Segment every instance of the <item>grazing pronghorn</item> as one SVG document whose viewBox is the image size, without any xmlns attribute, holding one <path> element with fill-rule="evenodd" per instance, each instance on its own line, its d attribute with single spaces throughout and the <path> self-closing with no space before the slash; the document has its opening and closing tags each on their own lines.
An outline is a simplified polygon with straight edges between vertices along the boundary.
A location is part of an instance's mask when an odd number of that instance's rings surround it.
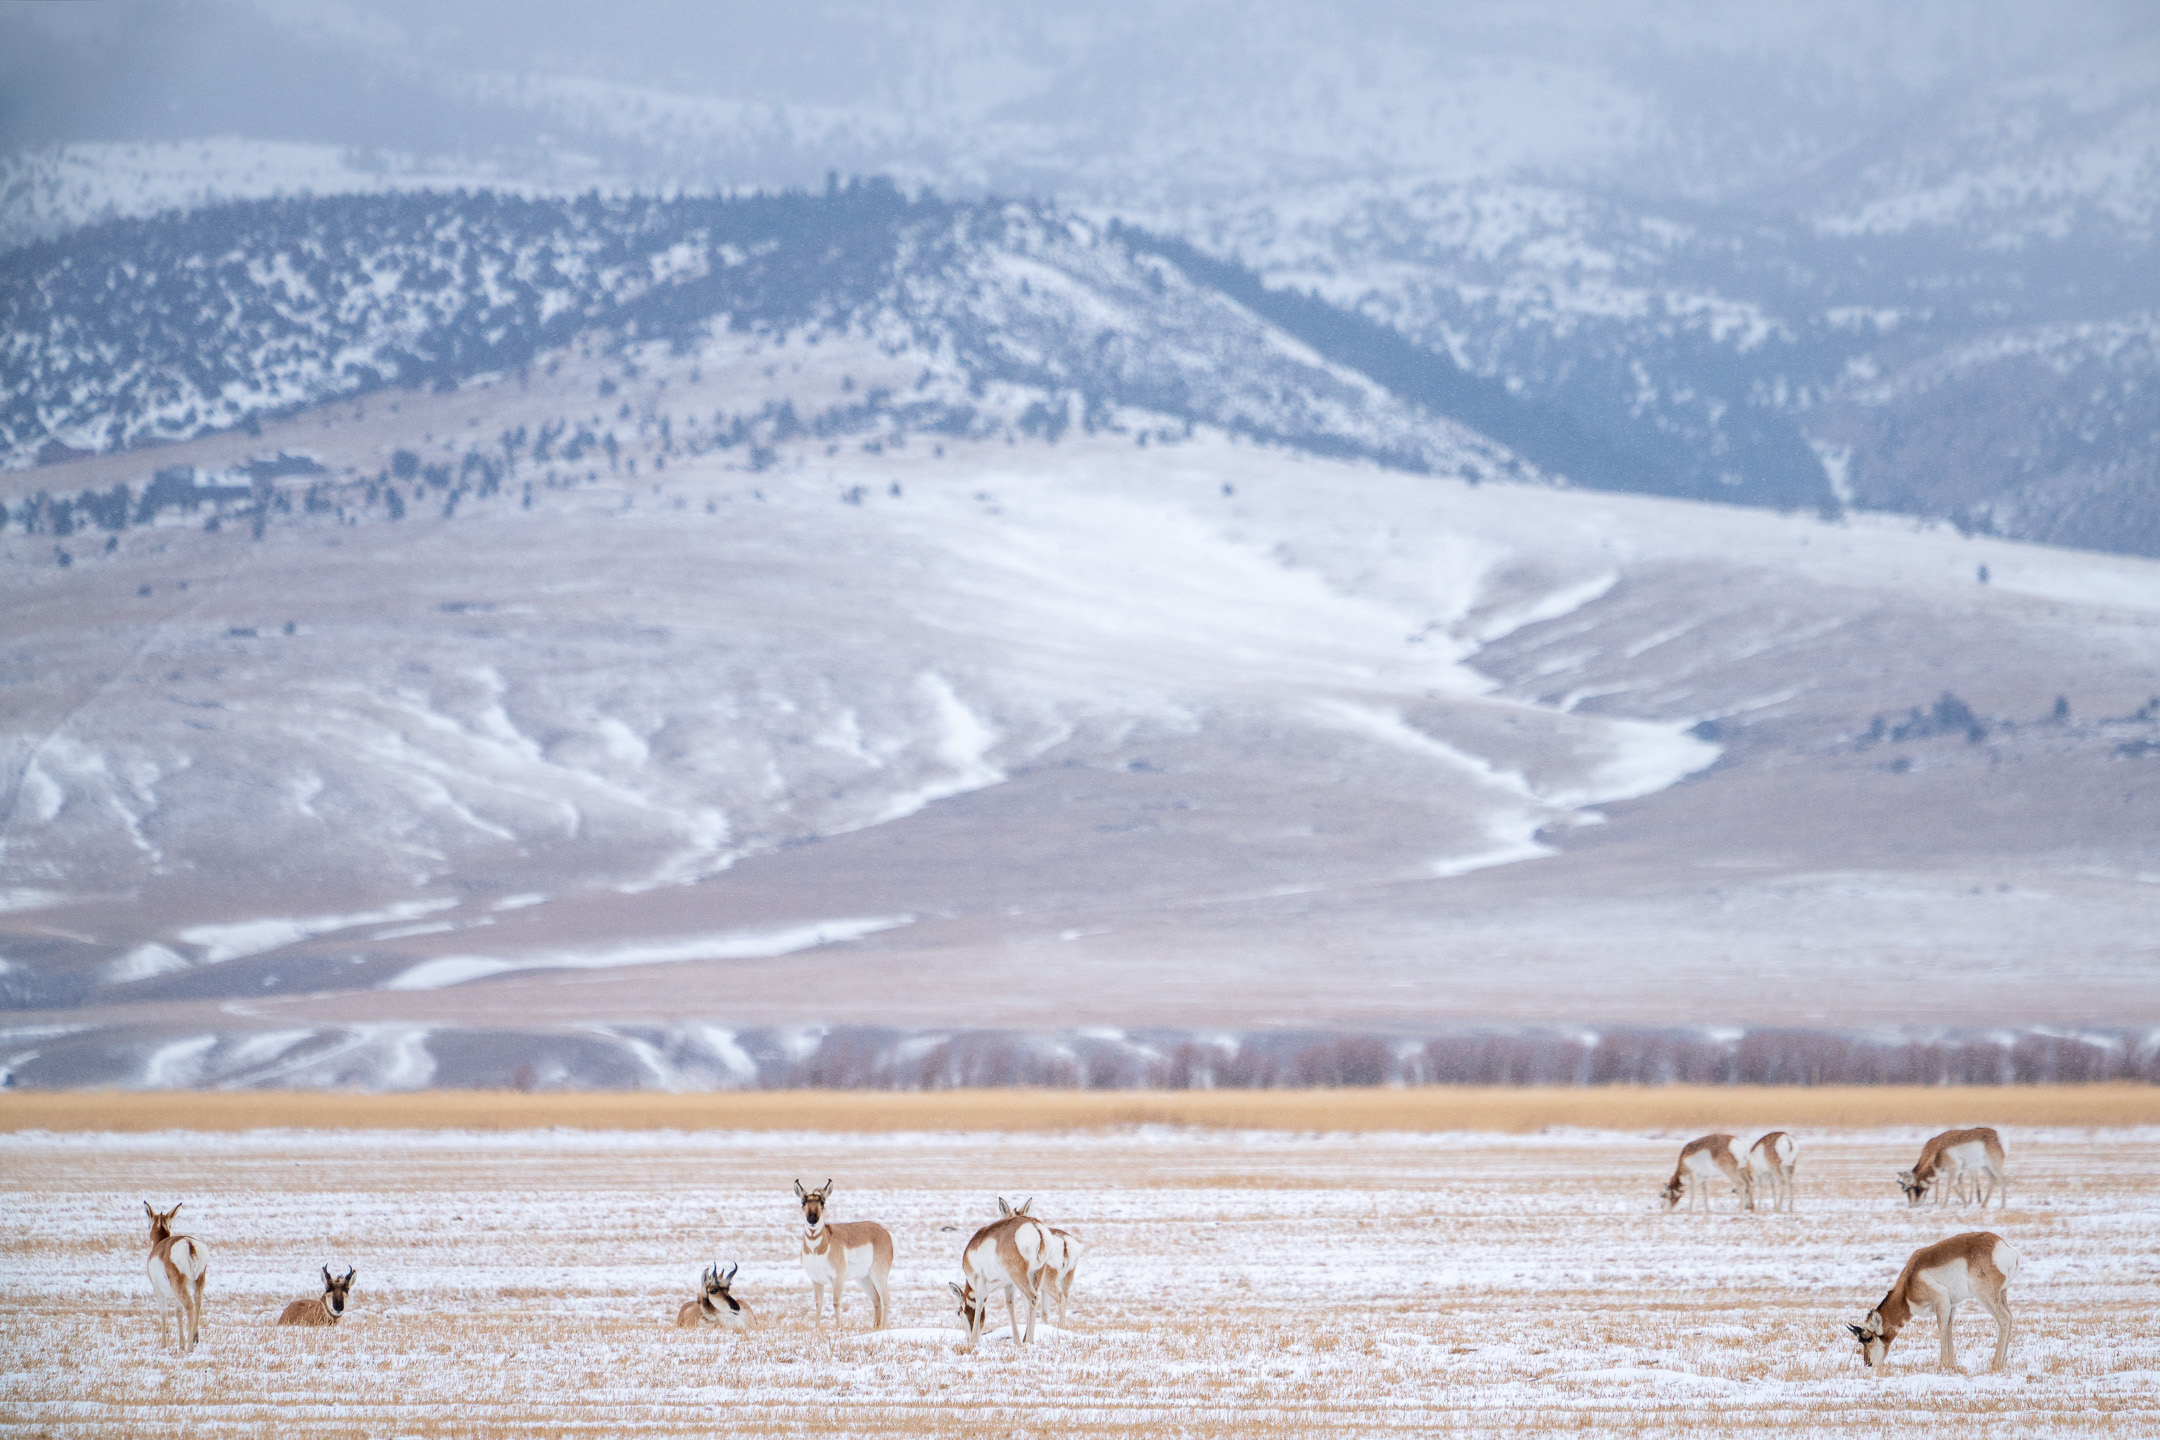
<svg viewBox="0 0 2160 1440">
<path fill-rule="evenodd" d="M 1059 1228 L 1045 1225 L 1047 1239 L 1042 1270 L 1036 1281 L 1038 1293 L 1047 1315 L 1048 1302 L 1054 1301 L 1057 1309 L 1057 1326 L 1064 1328 L 1066 1309 L 1077 1262 L 1085 1245 L 1077 1235 Z M 1029 1216 L 1032 1198 L 1017 1207 L 1008 1207 L 1002 1197 L 998 1201 L 1001 1216 Z"/>
<path fill-rule="evenodd" d="M 202 1300 L 207 1271 L 207 1251 L 191 1236 L 174 1234 L 170 1223 L 182 1205 L 160 1214 L 145 1201 L 143 1206 L 150 1218 L 150 1246 L 147 1268 L 152 1290 L 158 1301 L 162 1341 L 170 1325 L 166 1310 L 179 1311 L 179 1348 L 184 1352 L 193 1348 L 200 1340 Z"/>
<path fill-rule="evenodd" d="M 884 1227 L 871 1221 L 836 1223 L 825 1220 L 825 1211 L 834 1185 L 830 1178 L 822 1188 L 807 1191 L 797 1179 L 794 1187 L 802 1208 L 806 1228 L 802 1241 L 802 1265 L 813 1285 L 815 1315 L 822 1322 L 825 1286 L 833 1286 L 834 1320 L 839 1322 L 845 1285 L 852 1278 L 872 1296 L 875 1329 L 885 1328 L 889 1311 L 889 1274 L 894 1258 L 893 1241 Z"/>
<path fill-rule="evenodd" d="M 1860 1325 L 1848 1325 L 1868 1368 L 1880 1376 L 1890 1344 L 1920 1306 L 1933 1308 L 1940 1338 L 1939 1367 L 1946 1372 L 1958 1372 L 1953 1340 L 1953 1317 L 1958 1304 L 1977 1299 L 1996 1321 L 1997 1339 L 1991 1369 L 2001 1370 L 2007 1358 L 2013 1320 L 2004 1292 L 2019 1267 L 2019 1253 L 1999 1236 L 1988 1232 L 1966 1232 L 1914 1251 L 1885 1297 Z"/>
<path fill-rule="evenodd" d="M 1016 1291 L 1029 1302 L 1029 1319 L 1024 1340 L 1033 1341 L 1039 1300 L 1037 1282 L 1042 1277 L 1049 1245 L 1047 1227 L 1023 1213 L 1009 1212 L 1002 1218 L 983 1227 L 966 1243 L 961 1256 L 965 1284 L 951 1284 L 968 1330 L 963 1349 L 974 1349 L 984 1332 L 988 1303 L 1001 1288 L 1005 1293 L 1015 1346 L 1024 1342 L 1012 1299 Z"/>
<path fill-rule="evenodd" d="M 695 1328 L 704 1325 L 718 1325 L 738 1331 L 748 1331 L 751 1316 L 747 1306 L 731 1294 L 731 1282 L 740 1265 L 732 1265 L 723 1275 L 715 1264 L 706 1270 L 701 1278 L 701 1293 L 698 1299 L 685 1302 L 678 1308 L 675 1323 L 680 1328 Z"/>
<path fill-rule="evenodd" d="M 1734 1158 L 1731 1147 L 1735 1137 L 1729 1134 L 1713 1134 L 1696 1139 L 1682 1148 L 1674 1174 L 1660 1193 L 1668 1212 L 1677 1207 L 1684 1191 L 1692 1185 L 1691 1208 L 1698 1199 L 1706 1213 L 1709 1208 L 1708 1182 L 1713 1175 L 1723 1173 L 1752 1210 L 1753 1196 L 1751 1177 Z"/>
<path fill-rule="evenodd" d="M 1745 1160 L 1752 1193 L 1760 1193 L 1766 1186 L 1772 1199 L 1773 1212 L 1792 1210 L 1795 1203 L 1794 1169 L 1797 1147 L 1795 1139 L 1787 1132 L 1779 1130 L 1762 1135 L 1749 1149 Z"/>
<path fill-rule="evenodd" d="M 1962 1204 L 1968 1175 L 1978 1193 L 1981 1207 L 1986 1208 L 1990 1194 L 2000 1190 L 2002 1209 L 2007 1207 L 2007 1182 L 2003 1171 L 2004 1150 L 1997 1132 L 1988 1126 L 1942 1132 L 1928 1141 L 1913 1169 L 1899 1173 L 1898 1182 L 1908 1199 L 1909 1206 L 1917 1205 L 1931 1187 L 1936 1190 L 1938 1203 L 1944 1203 L 1954 1190 Z"/>
<path fill-rule="evenodd" d="M 287 1306 L 276 1323 L 280 1325 L 311 1326 L 335 1325 L 345 1313 L 356 1271 L 350 1266 L 343 1277 L 336 1277 L 324 1266 L 323 1271 L 324 1293 L 315 1299 L 294 1301 Z"/>
</svg>

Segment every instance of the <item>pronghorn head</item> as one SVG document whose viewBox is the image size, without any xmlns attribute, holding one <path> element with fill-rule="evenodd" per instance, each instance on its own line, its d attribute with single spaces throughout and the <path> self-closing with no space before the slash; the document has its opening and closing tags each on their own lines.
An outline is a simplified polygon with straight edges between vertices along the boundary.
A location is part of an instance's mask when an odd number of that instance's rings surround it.
<svg viewBox="0 0 2160 1440">
<path fill-rule="evenodd" d="M 322 1273 L 325 1287 L 323 1301 L 330 1315 L 334 1318 L 342 1316 L 346 1310 L 350 1290 L 356 1273 L 351 1266 L 342 1277 L 336 1277 L 324 1266 Z"/>
<path fill-rule="evenodd" d="M 1659 1190 L 1659 1196 L 1664 1210 L 1668 1212 L 1675 1208 L 1680 1201 L 1684 1190 L 1684 1181 L 1678 1173 Z"/>
<path fill-rule="evenodd" d="M 1933 1178 L 1932 1174 L 1923 1176 L 1916 1170 L 1909 1170 L 1898 1173 L 1898 1183 L 1908 1199 L 1909 1206 L 1917 1205 L 1927 1192 Z"/>
<path fill-rule="evenodd" d="M 813 1236 L 820 1230 L 834 1182 L 830 1178 L 822 1188 L 807 1191 L 798 1179 L 794 1188 L 802 1207 L 805 1224 Z"/>
<path fill-rule="evenodd" d="M 1000 1218 L 1011 1218 L 1017 1216 L 1028 1216 L 1032 1205 L 1032 1196 L 1017 1206 L 1010 1206 L 1003 1197 L 998 1197 L 998 1203 Z"/>
<path fill-rule="evenodd" d="M 1872 1370 L 1882 1365 L 1892 1338 L 1884 1333 L 1882 1316 L 1879 1309 L 1870 1311 L 1861 1324 L 1845 1326 L 1859 1346 L 1865 1366 Z"/>
<path fill-rule="evenodd" d="M 731 1266 L 725 1273 L 720 1272 L 716 1263 L 707 1269 L 703 1278 L 703 1298 L 705 1307 L 708 1311 L 717 1312 L 723 1310 L 739 1315 L 743 1307 L 731 1294 L 731 1282 L 739 1268 L 739 1263 Z"/>
<path fill-rule="evenodd" d="M 989 1290 L 978 1291 L 973 1276 L 969 1276 L 966 1284 L 949 1283 L 949 1287 L 957 1298 L 960 1312 L 967 1329 L 967 1336 L 961 1347 L 972 1351 L 978 1343 L 984 1328 L 989 1302 Z"/>
<path fill-rule="evenodd" d="M 150 1238 L 153 1245 L 171 1237 L 173 1233 L 171 1222 L 182 1205 L 177 1204 L 166 1212 L 158 1212 L 145 1200 L 144 1208 L 150 1219 Z"/>
</svg>

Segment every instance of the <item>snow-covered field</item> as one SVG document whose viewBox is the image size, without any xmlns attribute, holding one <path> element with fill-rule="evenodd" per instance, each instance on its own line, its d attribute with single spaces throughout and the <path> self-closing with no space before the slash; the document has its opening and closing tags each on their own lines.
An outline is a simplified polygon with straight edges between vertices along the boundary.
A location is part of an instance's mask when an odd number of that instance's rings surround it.
<svg viewBox="0 0 2160 1440">
<path fill-rule="evenodd" d="M 2150 1131 L 2009 1130 L 2011 1208 L 1987 1214 L 1905 1209 L 1892 1181 L 1925 1138 L 1918 1129 L 1802 1134 L 1797 1214 L 1658 1215 L 1653 1200 L 1683 1133 L 1340 1135 L 1143 1129 L 1038 1135 L 521 1132 L 12 1135 L 0 1139 L 0 1219 L 10 1243 L 0 1282 L 0 1428 L 55 1435 L 959 1434 L 1251 1434 L 1616 1427 L 1665 1433 L 1877 1433 L 1908 1415 L 2007 1434 L 2150 1434 L 2160 1423 L 2160 1331 L 2151 1320 L 2160 1214 Z M 2024 1254 L 2011 1294 L 2018 1328 L 2006 1374 L 1935 1375 L 1933 1324 L 1919 1320 L 1892 1351 L 1888 1379 L 1868 1379 L 1839 1325 L 1859 1318 L 1918 1245 L 1975 1226 L 1998 1230 Z M 1003 1196 L 1036 1196 L 1036 1211 L 1087 1239 L 1067 1325 L 1021 1355 L 1003 1340 L 964 1355 L 948 1291 L 961 1243 Z M 873 1336 L 859 1291 L 839 1328 L 814 1326 L 793 1249 L 793 1180 L 837 1179 L 835 1218 L 883 1220 L 896 1236 L 894 1325 Z M 211 1256 L 205 1344 L 185 1361 L 160 1351 L 142 1267 L 144 1198 L 181 1211 Z M 736 1287 L 760 1321 L 745 1339 L 665 1325 L 713 1255 L 742 1264 Z M 334 1331 L 277 1331 L 269 1322 L 330 1263 L 357 1267 L 354 1312 Z M 1961 1359 L 1984 1367 L 1992 1331 L 1983 1314 L 1959 1321 Z"/>
</svg>

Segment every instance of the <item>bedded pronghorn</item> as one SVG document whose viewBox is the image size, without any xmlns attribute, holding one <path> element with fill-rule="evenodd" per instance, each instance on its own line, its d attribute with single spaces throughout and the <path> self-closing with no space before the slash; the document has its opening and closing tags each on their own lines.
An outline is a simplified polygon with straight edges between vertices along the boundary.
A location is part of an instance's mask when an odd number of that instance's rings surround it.
<svg viewBox="0 0 2160 1440">
<path fill-rule="evenodd" d="M 1788 1133 L 1780 1130 L 1763 1134 L 1749 1149 L 1745 1162 L 1752 1193 L 1762 1193 L 1767 1186 L 1774 1212 L 1792 1210 L 1795 1202 L 1794 1168 L 1797 1148 L 1796 1140 Z"/>
<path fill-rule="evenodd" d="M 892 1239 L 884 1227 L 871 1221 L 836 1223 L 824 1219 L 834 1183 L 829 1179 L 822 1188 L 807 1191 L 797 1179 L 795 1186 L 806 1228 L 802 1241 L 802 1264 L 813 1286 L 815 1314 L 822 1322 L 825 1286 L 832 1285 L 835 1323 L 839 1322 L 845 1286 L 851 1279 L 862 1286 L 873 1300 L 874 1330 L 886 1327 L 889 1310 L 889 1274 L 895 1254 Z"/>
<path fill-rule="evenodd" d="M 1054 1301 L 1057 1309 L 1057 1325 L 1062 1330 L 1076 1265 L 1084 1246 L 1077 1234 L 1052 1226 L 1043 1225 L 1047 1240 L 1042 1270 L 1037 1280 L 1037 1290 L 1046 1315 L 1049 1303 Z M 1001 1216 L 1021 1215 L 1030 1217 L 1031 1198 L 1017 1207 L 1008 1207 L 1002 1197 L 998 1201 Z"/>
<path fill-rule="evenodd" d="M 1735 1137 L 1729 1134 L 1713 1134 L 1696 1139 L 1683 1147 L 1674 1174 L 1660 1193 L 1668 1212 L 1679 1205 L 1683 1192 L 1692 1187 L 1691 1208 L 1698 1199 L 1707 1213 L 1709 1207 L 1708 1181 L 1721 1172 L 1743 1198 L 1748 1208 L 1753 1209 L 1752 1179 L 1734 1157 L 1731 1146 Z"/>
<path fill-rule="evenodd" d="M 739 1331 L 748 1331 L 751 1317 L 748 1307 L 731 1294 L 731 1284 L 740 1264 L 732 1265 L 723 1275 L 715 1264 L 706 1270 L 701 1278 L 701 1292 L 698 1298 L 681 1304 L 674 1323 L 681 1328 L 694 1328 L 706 1325 L 716 1325 Z"/>
<path fill-rule="evenodd" d="M 294 1301 L 285 1308 L 276 1323 L 280 1325 L 309 1326 L 335 1325 L 345 1313 L 356 1271 L 350 1266 L 343 1277 L 335 1277 L 325 1266 L 322 1271 L 324 1290 L 322 1295 L 313 1299 Z"/>
<path fill-rule="evenodd" d="M 170 1323 L 167 1310 L 178 1310 L 180 1335 L 178 1346 L 183 1352 L 192 1349 L 200 1340 L 202 1301 L 207 1272 L 207 1253 L 193 1237 L 173 1233 L 170 1223 L 182 1205 L 160 1214 L 145 1201 L 143 1206 L 150 1219 L 150 1246 L 147 1268 L 152 1290 L 159 1304 L 162 1340 Z"/>
<path fill-rule="evenodd" d="M 951 1284 L 968 1330 L 963 1349 L 973 1349 L 981 1339 L 991 1298 L 1000 1290 L 1004 1291 L 1016 1346 L 1024 1342 L 1013 1302 L 1015 1291 L 1027 1300 L 1030 1314 L 1024 1340 L 1033 1341 L 1039 1298 L 1037 1281 L 1042 1277 L 1049 1245 L 1047 1227 L 1025 1214 L 1012 1212 L 980 1229 L 964 1246 L 961 1259 L 965 1284 Z"/>
<path fill-rule="evenodd" d="M 2002 1209 L 2007 1207 L 2007 1183 L 2003 1168 L 2005 1153 L 1997 1132 L 1988 1126 L 1946 1131 L 1928 1140 L 1915 1167 L 1898 1175 L 1898 1182 L 1910 1205 L 1917 1205 L 1932 1187 L 1943 1204 L 1954 1191 L 1962 1203 L 1965 1184 L 1969 1176 L 1985 1209 L 1990 1194 L 2000 1191 Z"/>
<path fill-rule="evenodd" d="M 1859 1324 L 1846 1326 L 1858 1343 L 1865 1365 L 1879 1377 L 1890 1345 L 1918 1307 L 1929 1307 L 1935 1312 L 1940 1342 L 1939 1366 L 1946 1372 L 1958 1371 L 1953 1338 L 1955 1308 L 1966 1300 L 1978 1300 L 1993 1316 L 1998 1331 L 1991 1369 L 2000 1370 L 2007 1359 L 2013 1319 L 2004 1292 L 2019 1267 L 2019 1253 L 2002 1238 L 1990 1232 L 1966 1232 L 1914 1251 L 1885 1297 Z"/>
</svg>

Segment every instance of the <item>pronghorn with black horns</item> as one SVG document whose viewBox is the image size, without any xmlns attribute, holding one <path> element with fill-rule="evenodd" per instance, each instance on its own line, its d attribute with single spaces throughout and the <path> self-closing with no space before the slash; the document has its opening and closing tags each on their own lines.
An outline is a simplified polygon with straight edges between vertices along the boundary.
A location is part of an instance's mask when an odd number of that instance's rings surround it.
<svg viewBox="0 0 2160 1440">
<path fill-rule="evenodd" d="M 1722 1173 L 1743 1198 L 1748 1208 L 1753 1209 L 1752 1179 L 1735 1158 L 1731 1148 L 1735 1137 L 1729 1134 L 1712 1134 L 1694 1140 L 1682 1148 L 1674 1174 L 1660 1193 L 1667 1212 L 1677 1208 L 1684 1192 L 1692 1188 L 1691 1209 L 1697 1200 L 1706 1212 L 1710 1209 L 1708 1183 L 1712 1176 Z"/>
<path fill-rule="evenodd" d="M 185 1353 L 199 1343 L 203 1294 L 207 1273 L 207 1252 L 193 1237 L 172 1232 L 171 1221 L 181 1207 L 180 1203 L 160 1214 L 145 1201 L 143 1206 L 150 1219 L 150 1248 L 147 1265 L 152 1291 L 159 1304 L 162 1340 L 171 1325 L 167 1310 L 179 1311 L 179 1349 Z"/>
<path fill-rule="evenodd" d="M 1745 1166 L 1750 1182 L 1751 1194 L 1760 1194 L 1767 1188 L 1774 1212 L 1789 1211 L 1795 1207 L 1794 1169 L 1798 1144 L 1790 1133 L 1779 1130 L 1769 1132 L 1758 1139 L 1748 1151 Z"/>
<path fill-rule="evenodd" d="M 1048 1240 L 1042 1273 L 1037 1282 L 1037 1288 L 1047 1316 L 1049 1302 L 1055 1301 L 1058 1327 L 1064 1328 L 1066 1310 L 1077 1263 L 1084 1248 L 1083 1242 L 1075 1233 L 1045 1224 L 1044 1229 Z M 999 1203 L 1001 1216 L 1021 1215 L 1030 1217 L 1031 1198 L 1017 1207 L 1008 1207 L 1001 1196 Z"/>
<path fill-rule="evenodd" d="M 1934 1310 L 1940 1342 L 1939 1369 L 1958 1373 L 1953 1334 L 1955 1308 L 1966 1300 L 1978 1300 L 1994 1317 L 1998 1334 L 1991 1369 L 2002 1370 L 2007 1358 L 2012 1332 L 2012 1316 L 2004 1291 L 2019 1269 L 2019 1253 L 1999 1236 L 1989 1232 L 1966 1232 L 1914 1251 L 1883 1300 L 1857 1325 L 1845 1326 L 1859 1345 L 1864 1364 L 1879 1377 L 1890 1345 L 1918 1307 Z"/>
<path fill-rule="evenodd" d="M 349 1293 L 357 1272 L 350 1266 L 344 1276 L 336 1278 L 326 1265 L 322 1270 L 324 1290 L 322 1295 L 313 1299 L 290 1302 L 277 1321 L 277 1325 L 312 1326 L 335 1325 L 343 1316 L 349 1302 Z"/>
<path fill-rule="evenodd" d="M 701 1292 L 698 1298 L 681 1304 L 674 1323 L 681 1328 L 695 1328 L 705 1325 L 715 1325 L 738 1331 L 748 1331 L 751 1317 L 748 1307 L 731 1294 L 731 1284 L 740 1264 L 731 1265 L 725 1273 L 720 1272 L 717 1262 L 706 1270 L 701 1278 Z"/>
<path fill-rule="evenodd" d="M 1961 1202 L 1969 1176 L 1984 1209 L 1991 1193 L 2001 1193 L 2001 1208 L 2007 1208 L 2007 1183 L 2003 1168 L 2005 1153 L 1997 1132 L 1988 1126 L 1946 1131 L 1928 1140 L 1915 1167 L 1898 1175 L 1898 1182 L 1912 1207 L 1918 1205 L 1932 1187 L 1936 1192 L 1938 1203 L 1944 1203 L 1954 1191 Z"/>
<path fill-rule="evenodd" d="M 1047 1227 L 1024 1213 L 1012 1210 L 1000 1200 L 1003 1217 L 981 1228 L 964 1246 L 961 1259 L 964 1283 L 951 1285 L 968 1331 L 962 1349 L 974 1349 L 984 1332 L 990 1299 L 1001 1290 L 1006 1298 L 1015 1346 L 1024 1342 L 1014 1306 L 1015 1291 L 1027 1300 L 1030 1313 L 1024 1341 L 1033 1342 L 1039 1299 L 1039 1282 L 1043 1279 L 1050 1242 Z"/>
<path fill-rule="evenodd" d="M 835 1324 L 839 1322 L 845 1285 L 852 1279 L 861 1285 L 873 1300 L 875 1330 L 885 1328 L 889 1313 L 889 1275 L 895 1254 L 892 1239 L 884 1227 L 872 1221 L 837 1223 L 824 1218 L 833 1187 L 831 1178 L 818 1190 L 805 1190 L 798 1178 L 794 1188 L 802 1208 L 805 1230 L 802 1240 L 802 1264 L 813 1286 L 815 1314 L 822 1323 L 825 1286 L 832 1285 Z"/>
</svg>

